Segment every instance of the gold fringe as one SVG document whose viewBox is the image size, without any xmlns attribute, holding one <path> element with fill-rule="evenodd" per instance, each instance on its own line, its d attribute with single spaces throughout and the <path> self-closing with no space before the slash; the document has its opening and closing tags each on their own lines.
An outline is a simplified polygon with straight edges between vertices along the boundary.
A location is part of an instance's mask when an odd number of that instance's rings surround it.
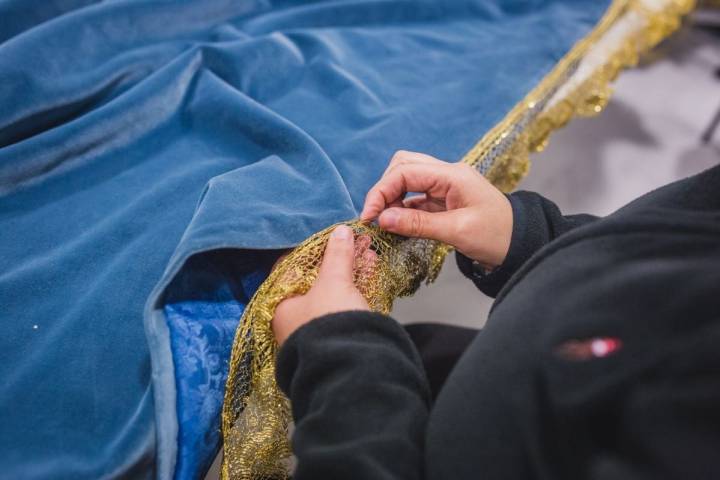
<svg viewBox="0 0 720 480">
<path fill-rule="evenodd" d="M 529 154 L 544 149 L 551 132 L 563 126 L 574 116 L 596 115 L 604 108 L 611 93 L 610 84 L 623 68 L 635 65 L 639 54 L 649 49 L 678 28 L 681 17 L 694 8 L 695 0 L 675 0 L 661 12 L 649 11 L 636 0 L 614 0 L 602 19 L 589 35 L 576 44 L 571 50 L 527 97 L 516 106 L 466 154 L 462 161 L 472 165 L 489 167 L 486 175 L 500 190 L 511 191 L 529 169 Z M 285 297 L 306 293 L 314 280 L 331 227 L 314 235 L 300 245 L 277 266 L 256 293 L 244 312 L 233 345 L 222 415 L 224 450 L 222 479 L 274 479 L 287 477 L 287 460 L 291 454 L 288 438 L 289 402 L 275 384 L 275 357 L 277 350 L 270 324 L 276 307 Z M 373 275 L 357 278 L 360 289 L 373 309 L 388 312 L 395 297 L 413 293 L 422 280 L 433 281 L 451 247 L 433 242 L 402 239 L 360 222 L 349 222 L 357 234 L 369 237 L 381 263 L 373 267 Z M 572 75 L 580 61 L 618 19 L 630 11 L 638 12 L 646 21 L 645 28 L 628 36 L 617 50 L 608 55 L 607 61 L 571 92 L 545 110 L 546 103 Z"/>
</svg>

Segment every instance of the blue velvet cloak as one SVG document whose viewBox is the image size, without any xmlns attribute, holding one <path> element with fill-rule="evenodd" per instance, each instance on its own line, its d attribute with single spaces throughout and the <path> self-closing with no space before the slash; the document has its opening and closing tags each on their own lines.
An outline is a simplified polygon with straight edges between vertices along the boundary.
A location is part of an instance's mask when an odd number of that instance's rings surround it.
<svg viewBox="0 0 720 480">
<path fill-rule="evenodd" d="M 130 477 L 195 478 L 205 471 L 218 448 L 219 415 L 230 347 L 240 313 L 281 249 L 294 245 L 329 224 L 356 216 L 366 193 L 396 149 L 417 150 L 456 161 L 518 102 L 601 17 L 610 0 L 356 0 L 336 1 L 248 0 L 166 1 L 0 0 L 0 391 L 0 477 L 16 479 Z"/>
</svg>

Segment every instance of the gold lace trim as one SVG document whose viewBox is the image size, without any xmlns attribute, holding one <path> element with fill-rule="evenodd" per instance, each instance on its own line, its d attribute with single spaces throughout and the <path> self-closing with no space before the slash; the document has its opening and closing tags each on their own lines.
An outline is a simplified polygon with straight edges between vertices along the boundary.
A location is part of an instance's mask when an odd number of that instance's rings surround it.
<svg viewBox="0 0 720 480">
<path fill-rule="evenodd" d="M 525 99 L 517 105 L 465 155 L 462 161 L 475 166 L 503 191 L 510 191 L 529 170 L 529 154 L 543 149 L 552 131 L 563 126 L 574 116 L 596 115 L 604 108 L 611 93 L 610 84 L 622 69 L 636 64 L 638 56 L 678 28 L 681 17 L 694 8 L 695 0 L 673 0 L 661 11 L 650 11 L 637 0 L 614 0 L 602 19 L 589 35 L 576 44 L 572 49 Z M 245 310 L 234 340 L 222 414 L 224 452 L 222 479 L 287 479 L 291 451 L 288 439 L 288 430 L 291 419 L 289 402 L 275 384 L 275 362 L 277 347 L 270 325 L 276 306 L 285 298 L 307 292 L 314 280 L 332 226 L 312 236 L 293 250 L 273 271 L 260 287 Z M 413 294 L 422 281 L 434 281 L 450 247 L 431 241 L 402 238 L 357 221 L 349 221 L 357 235 L 367 236 L 379 258 L 371 271 L 360 269 L 355 281 L 372 309 L 387 313 L 396 297 Z M 548 108 L 553 95 L 571 78 L 581 60 L 616 21 L 631 10 L 640 14 L 645 21 L 645 27 L 626 36 L 618 49 L 607 55 L 607 60 L 571 92 Z"/>
<path fill-rule="evenodd" d="M 461 160 L 474 166 L 491 156 L 494 162 L 485 175 L 494 184 L 503 191 L 511 191 L 529 170 L 529 154 L 544 149 L 552 132 L 564 126 L 575 116 L 595 116 L 604 109 L 612 93 L 611 84 L 622 70 L 636 65 L 640 56 L 672 33 L 680 26 L 682 17 L 695 8 L 695 0 L 673 0 L 661 11 L 650 10 L 638 0 L 615 0 L 604 17 L 592 32 L 575 46 L 525 99 L 521 102 L 474 147 Z M 630 11 L 636 11 L 645 21 L 645 27 L 639 31 L 631 32 L 623 41 L 617 50 L 609 54 L 605 63 L 594 71 L 588 78 L 551 108 L 537 114 L 509 145 L 506 151 L 493 156 L 493 150 L 504 143 L 505 139 L 516 132 L 518 124 L 557 90 L 579 62 L 617 20 Z"/>
</svg>

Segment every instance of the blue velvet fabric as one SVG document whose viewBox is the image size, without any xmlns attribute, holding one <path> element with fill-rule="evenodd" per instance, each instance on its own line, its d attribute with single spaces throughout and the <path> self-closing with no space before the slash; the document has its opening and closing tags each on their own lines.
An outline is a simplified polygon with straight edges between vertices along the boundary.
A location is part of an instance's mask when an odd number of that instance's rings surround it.
<svg viewBox="0 0 720 480">
<path fill-rule="evenodd" d="M 233 330 L 243 307 L 281 248 L 290 247 L 329 224 L 356 216 L 366 192 L 397 148 L 420 150 L 449 160 L 458 159 L 518 102 L 601 17 L 610 0 L 314 0 L 200 0 L 166 1 L 0 0 L 0 380 L 0 476 L 10 478 L 194 478 L 201 475 L 218 447 L 218 417 Z"/>
</svg>

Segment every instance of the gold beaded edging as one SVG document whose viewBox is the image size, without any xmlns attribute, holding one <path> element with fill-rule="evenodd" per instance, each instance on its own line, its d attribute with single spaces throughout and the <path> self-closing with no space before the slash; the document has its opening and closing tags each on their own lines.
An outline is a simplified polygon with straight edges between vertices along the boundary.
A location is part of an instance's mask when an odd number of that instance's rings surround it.
<svg viewBox="0 0 720 480">
<path fill-rule="evenodd" d="M 546 77 L 463 157 L 462 161 L 485 171 L 487 178 L 501 190 L 510 191 L 529 170 L 529 153 L 543 150 L 552 131 L 562 127 L 575 116 L 595 115 L 603 109 L 611 93 L 610 84 L 622 69 L 637 64 L 637 57 L 678 28 L 682 16 L 691 11 L 695 4 L 695 0 L 673 0 L 661 11 L 648 10 L 639 0 L 614 0 L 604 16 L 589 35 L 576 44 Z M 288 439 L 290 404 L 275 383 L 275 358 L 277 349 L 270 323 L 276 307 L 285 297 L 306 293 L 316 277 L 318 265 L 332 226 L 310 237 L 282 260 L 260 287 L 244 311 L 233 344 L 222 414 L 224 455 L 221 473 L 223 479 L 286 479 L 291 451 Z M 395 297 L 414 293 L 421 281 L 435 280 L 450 247 L 434 242 L 401 239 L 374 226 L 355 221 L 346 223 L 355 229 L 356 234 L 370 237 L 380 260 L 372 277 L 360 287 L 372 309 L 388 312 Z M 645 21 L 645 27 L 628 35 L 617 50 L 608 55 L 606 61 L 573 90 L 548 107 L 550 99 L 572 76 L 584 56 L 620 18 L 631 10 L 641 14 Z"/>
<path fill-rule="evenodd" d="M 611 84 L 622 70 L 636 65 L 639 57 L 673 32 L 680 26 L 682 17 L 694 8 L 696 0 L 671 0 L 663 10 L 655 11 L 648 8 L 640 0 L 615 0 L 594 30 L 586 37 L 576 44 L 573 48 L 526 98 L 515 106 L 508 115 L 480 140 L 461 160 L 474 166 L 481 163 L 510 135 L 517 135 L 503 153 L 494 156 L 492 165 L 485 175 L 494 184 L 503 191 L 511 191 L 529 170 L 529 154 L 544 149 L 552 132 L 564 126 L 575 116 L 587 117 L 600 113 L 606 105 L 612 93 Z M 624 15 L 632 11 L 639 13 L 646 23 L 643 29 L 629 33 L 615 51 L 608 54 L 605 63 L 599 67 L 581 84 L 547 110 L 541 111 L 518 133 L 516 126 L 540 104 L 548 99 L 569 78 L 579 62 L 607 31 Z"/>
</svg>

